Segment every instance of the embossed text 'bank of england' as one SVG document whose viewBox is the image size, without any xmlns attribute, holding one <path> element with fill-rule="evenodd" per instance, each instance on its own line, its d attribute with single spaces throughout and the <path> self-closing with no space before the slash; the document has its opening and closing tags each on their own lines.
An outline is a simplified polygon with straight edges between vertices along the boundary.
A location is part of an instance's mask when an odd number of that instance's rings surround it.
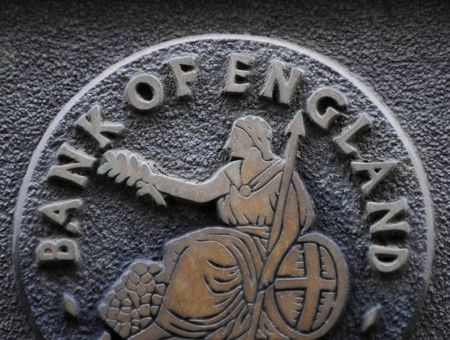
<svg viewBox="0 0 450 340">
<path fill-rule="evenodd" d="M 429 194 L 420 160 L 391 112 L 367 87 L 335 62 L 312 51 L 285 42 L 259 37 L 231 35 L 206 35 L 166 42 L 135 54 L 100 74 L 66 105 L 49 128 L 35 152 L 21 190 L 15 218 L 14 262 L 23 300 L 37 329 L 44 338 L 141 339 L 308 339 L 327 338 L 356 339 L 369 335 L 375 338 L 398 338 L 409 333 L 428 282 L 431 257 L 432 215 Z"/>
</svg>

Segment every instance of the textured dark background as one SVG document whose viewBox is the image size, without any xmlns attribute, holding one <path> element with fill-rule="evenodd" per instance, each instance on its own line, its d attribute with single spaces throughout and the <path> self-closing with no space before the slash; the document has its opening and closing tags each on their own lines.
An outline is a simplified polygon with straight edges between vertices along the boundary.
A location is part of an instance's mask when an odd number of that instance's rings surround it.
<svg viewBox="0 0 450 340">
<path fill-rule="evenodd" d="M 450 329 L 450 250 L 448 195 L 450 184 L 449 149 L 450 89 L 450 1 L 335 1 L 334 3 L 316 0 L 297 2 L 212 2 L 122 2 L 70 1 L 21 3 L 14 1 L 3 1 L 0 5 L 0 55 L 1 171 L 0 190 L 1 194 L 0 293 L 1 312 L 0 339 L 17 339 L 32 338 L 25 315 L 19 307 L 11 267 L 11 251 L 12 217 L 19 187 L 32 153 L 47 126 L 63 105 L 85 84 L 110 65 L 141 49 L 162 41 L 188 35 L 208 33 L 248 33 L 280 38 L 311 48 L 338 61 L 357 74 L 379 94 L 396 115 L 418 149 L 430 181 L 436 216 L 436 249 L 432 282 L 422 314 L 416 326 L 414 339 L 446 339 Z"/>
</svg>

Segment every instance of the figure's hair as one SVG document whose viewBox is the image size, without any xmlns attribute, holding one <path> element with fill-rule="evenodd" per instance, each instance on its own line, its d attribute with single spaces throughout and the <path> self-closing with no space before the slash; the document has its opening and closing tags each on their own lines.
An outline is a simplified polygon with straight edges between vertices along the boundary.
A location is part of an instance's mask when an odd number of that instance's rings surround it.
<svg viewBox="0 0 450 340">
<path fill-rule="evenodd" d="M 246 132 L 252 141 L 255 146 L 259 149 L 264 160 L 268 161 L 273 159 L 273 154 L 271 150 L 272 134 L 272 130 L 269 125 L 263 118 L 251 115 L 249 115 L 244 117 L 240 118 L 235 121 L 234 126 L 240 128 Z"/>
</svg>

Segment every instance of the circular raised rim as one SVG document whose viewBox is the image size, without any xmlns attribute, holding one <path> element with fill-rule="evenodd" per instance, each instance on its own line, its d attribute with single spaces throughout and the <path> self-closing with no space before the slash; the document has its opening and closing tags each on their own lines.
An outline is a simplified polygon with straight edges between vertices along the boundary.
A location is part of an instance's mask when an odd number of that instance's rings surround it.
<svg viewBox="0 0 450 340">
<path fill-rule="evenodd" d="M 423 304 L 431 276 L 432 265 L 434 250 L 434 220 L 433 205 L 428 182 L 424 168 L 417 151 L 406 132 L 402 128 L 394 114 L 374 91 L 344 66 L 330 58 L 312 50 L 284 40 L 247 34 L 202 34 L 173 39 L 146 48 L 112 65 L 93 79 L 66 103 L 50 124 L 33 153 L 25 175 L 20 188 L 14 214 L 13 225 L 12 261 L 15 280 L 19 289 L 25 293 L 20 277 L 20 267 L 17 249 L 21 226 L 23 204 L 26 198 L 33 171 L 53 131 L 61 120 L 82 97 L 104 79 L 122 67 L 148 54 L 158 50 L 180 44 L 205 40 L 230 40 L 263 42 L 277 46 L 291 49 L 316 60 L 324 64 L 348 80 L 365 95 L 381 111 L 395 131 L 406 149 L 415 170 L 424 201 L 426 220 L 427 253 L 425 261 L 424 275 L 425 285 L 412 316 L 404 333 L 404 337 L 412 331 L 414 322 L 419 313 L 419 309 Z M 23 293 L 24 299 L 28 299 L 26 294 Z"/>
</svg>

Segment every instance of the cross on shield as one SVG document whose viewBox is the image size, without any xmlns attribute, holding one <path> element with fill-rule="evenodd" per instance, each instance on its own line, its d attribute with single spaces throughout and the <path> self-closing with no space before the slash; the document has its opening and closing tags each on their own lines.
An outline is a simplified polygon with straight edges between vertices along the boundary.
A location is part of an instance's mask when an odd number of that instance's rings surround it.
<svg viewBox="0 0 450 340">
<path fill-rule="evenodd" d="M 286 255 L 281 263 L 276 277 L 273 284 L 267 291 L 265 302 L 265 308 L 273 324 L 280 332 L 293 339 L 315 339 L 324 334 L 336 321 L 343 308 L 348 289 L 348 272 L 344 259 L 337 246 L 329 238 L 317 233 L 313 233 L 302 236 L 299 241 Z M 291 298 L 290 304 L 285 302 L 281 303 L 283 295 Z M 300 296 L 300 298 L 292 299 L 293 296 Z"/>
</svg>

